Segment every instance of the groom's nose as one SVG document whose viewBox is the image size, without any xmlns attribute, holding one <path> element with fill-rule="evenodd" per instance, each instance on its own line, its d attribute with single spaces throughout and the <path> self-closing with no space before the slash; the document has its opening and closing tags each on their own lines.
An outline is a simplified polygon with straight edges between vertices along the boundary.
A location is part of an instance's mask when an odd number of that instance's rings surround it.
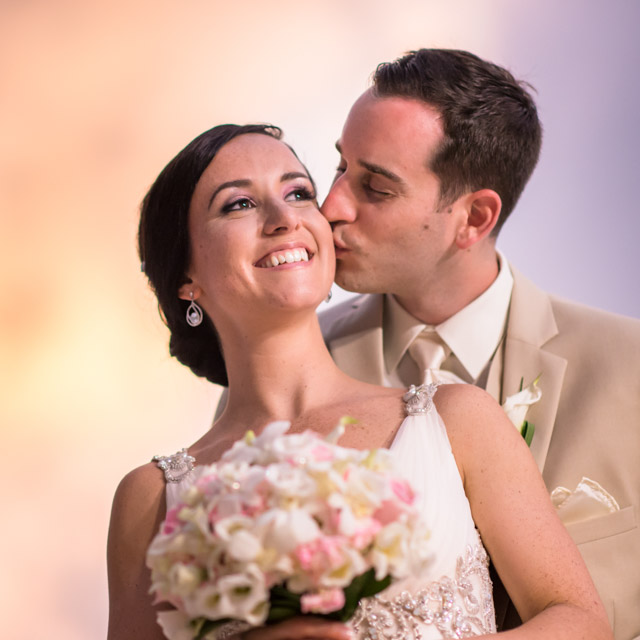
<svg viewBox="0 0 640 640">
<path fill-rule="evenodd" d="M 340 175 L 334 182 L 329 192 L 321 206 L 321 210 L 326 219 L 333 225 L 336 223 L 353 223 L 356 219 L 357 213 L 355 200 L 344 175 Z"/>
</svg>

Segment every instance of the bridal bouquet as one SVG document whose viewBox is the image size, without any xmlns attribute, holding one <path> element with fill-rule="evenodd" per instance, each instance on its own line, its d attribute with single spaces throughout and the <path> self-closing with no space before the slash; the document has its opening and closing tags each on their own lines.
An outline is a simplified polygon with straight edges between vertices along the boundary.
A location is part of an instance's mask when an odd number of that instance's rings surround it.
<svg viewBox="0 0 640 640">
<path fill-rule="evenodd" d="M 257 437 L 250 431 L 227 452 L 216 465 L 194 468 L 194 484 L 183 493 L 180 503 L 169 511 L 146 556 L 156 601 L 170 603 L 175 609 L 158 613 L 160 623 L 169 639 L 214 638 L 224 622 L 241 621 L 253 626 L 279 621 L 309 612 L 345 621 L 352 616 L 361 598 L 371 596 L 387 587 L 392 580 L 423 573 L 430 560 L 429 532 L 413 505 L 414 495 L 410 486 L 394 472 L 389 450 L 360 451 L 335 445 L 344 428 L 343 422 L 326 440 L 314 433 L 287 434 L 288 422 L 273 422 Z"/>
</svg>

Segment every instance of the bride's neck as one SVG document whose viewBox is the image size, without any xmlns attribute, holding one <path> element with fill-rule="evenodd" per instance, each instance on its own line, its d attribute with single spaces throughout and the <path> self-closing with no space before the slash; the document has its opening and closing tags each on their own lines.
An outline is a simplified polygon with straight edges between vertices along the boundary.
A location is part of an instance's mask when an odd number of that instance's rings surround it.
<svg viewBox="0 0 640 640">
<path fill-rule="evenodd" d="M 335 365 L 324 343 L 316 315 L 313 313 L 287 317 L 286 322 L 270 323 L 259 322 L 248 329 L 239 327 L 230 328 L 222 338 L 229 383 L 229 395 L 225 413 L 236 420 L 257 421 L 280 419 L 294 420 L 308 411 L 323 404 L 345 380 L 345 376 Z"/>
</svg>

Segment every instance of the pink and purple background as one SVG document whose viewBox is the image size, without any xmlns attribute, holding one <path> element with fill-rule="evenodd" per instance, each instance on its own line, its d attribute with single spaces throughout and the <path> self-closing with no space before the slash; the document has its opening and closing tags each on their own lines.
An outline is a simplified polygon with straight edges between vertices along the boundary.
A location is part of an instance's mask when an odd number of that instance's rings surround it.
<svg viewBox="0 0 640 640">
<path fill-rule="evenodd" d="M 213 386 L 197 379 L 167 355 L 167 336 L 140 270 L 134 246 L 139 202 L 159 170 L 189 139 L 218 122 L 270 121 L 281 126 L 326 195 L 337 160 L 333 146 L 352 101 L 365 89 L 374 65 L 421 46 L 463 47 L 506 66 L 535 86 L 545 133 L 542 161 L 498 244 L 515 264 L 541 286 L 557 294 L 620 313 L 640 317 L 638 238 L 640 234 L 638 204 L 640 83 L 638 78 L 640 5 L 633 1 L 395 0 L 254 1 L 172 0 L 0 0 L 0 432 L 2 436 L 0 558 L 0 613 L 4 638 L 19 640 L 36 637 L 71 640 L 105 637 L 107 618 L 105 544 L 112 495 L 121 476 L 156 453 L 169 453 L 192 442 L 208 427 L 218 392 Z"/>
</svg>

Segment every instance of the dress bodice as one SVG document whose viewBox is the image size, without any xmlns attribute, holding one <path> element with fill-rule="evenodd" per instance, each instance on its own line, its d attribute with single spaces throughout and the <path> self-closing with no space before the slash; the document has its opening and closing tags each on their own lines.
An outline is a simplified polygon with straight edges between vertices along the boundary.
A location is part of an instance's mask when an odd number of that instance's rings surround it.
<svg viewBox="0 0 640 640">
<path fill-rule="evenodd" d="M 390 448 L 398 462 L 398 469 L 412 485 L 417 497 L 417 503 L 430 529 L 435 555 L 427 576 L 420 579 L 410 578 L 398 581 L 374 597 L 362 601 L 350 623 L 360 640 L 431 640 L 446 638 L 462 638 L 496 632 L 491 583 L 488 571 L 488 558 L 473 521 L 469 505 L 443 422 L 432 401 L 437 385 L 431 384 L 411 388 L 404 397 L 407 415 L 400 427 Z M 167 509 L 172 506 L 191 481 L 194 460 L 184 450 L 173 456 L 155 458 L 167 478 Z"/>
</svg>

